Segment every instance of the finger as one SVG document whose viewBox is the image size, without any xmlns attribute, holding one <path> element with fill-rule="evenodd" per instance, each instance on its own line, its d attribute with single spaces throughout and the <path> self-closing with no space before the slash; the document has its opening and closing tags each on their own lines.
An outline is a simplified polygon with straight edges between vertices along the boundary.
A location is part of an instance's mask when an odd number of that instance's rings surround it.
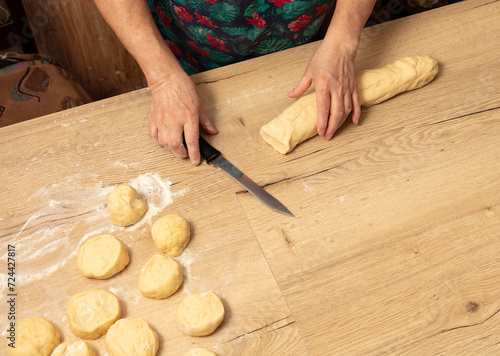
<svg viewBox="0 0 500 356">
<path fill-rule="evenodd" d="M 343 119 L 340 124 L 339 126 L 338 124 L 337 130 L 343 124 L 349 115 L 352 111 L 353 104 L 352 103 L 352 94 L 350 93 L 346 93 L 344 96 L 344 109 L 345 113 Z"/>
<path fill-rule="evenodd" d="M 331 108 L 330 106 L 331 102 L 330 93 L 322 91 L 320 92 L 316 92 L 317 98 L 316 96 L 317 106 L 317 126 L 316 128 L 319 135 L 324 136 L 326 132 L 328 124 L 328 120 Z"/>
<path fill-rule="evenodd" d="M 197 165 L 200 163 L 199 138 L 199 125 L 192 125 L 186 124 L 184 128 L 184 135 L 185 139 L 190 160 L 191 160 L 192 164 Z"/>
<path fill-rule="evenodd" d="M 148 130 L 150 138 L 158 145 L 159 145 L 158 138 L 158 128 L 156 124 L 152 118 L 150 118 L 149 125 L 149 130 Z"/>
<path fill-rule="evenodd" d="M 336 119 L 332 122 L 331 118 L 329 124 L 325 137 L 330 140 L 338 129 L 343 125 L 352 110 L 352 100 L 350 94 L 345 94 L 343 102 L 343 114 L 341 114 L 342 109 L 338 111 Z"/>
<path fill-rule="evenodd" d="M 188 157 L 188 152 L 184 146 L 183 141 L 182 135 L 183 131 L 183 127 L 180 125 L 175 125 L 168 128 L 166 133 L 168 138 L 168 146 L 170 149 L 176 156 L 185 158 Z M 160 132 L 160 138 L 161 136 L 161 130 Z"/>
<path fill-rule="evenodd" d="M 168 135 L 169 131 L 163 121 L 156 121 L 157 129 L 158 144 L 163 147 L 168 148 L 169 144 Z"/>
<path fill-rule="evenodd" d="M 361 114 L 361 109 L 359 93 L 356 87 L 352 95 L 353 112 L 352 113 L 352 122 L 357 125 L 359 121 Z"/>
<path fill-rule="evenodd" d="M 297 85 L 292 91 L 288 93 L 288 96 L 294 98 L 300 97 L 302 95 L 308 90 L 312 83 L 312 77 L 306 74 L 304 74 L 299 81 Z"/>
<path fill-rule="evenodd" d="M 330 115 L 327 124 L 328 125 L 325 132 L 325 139 L 331 140 L 334 134 L 340 125 L 345 116 L 344 103 L 343 98 L 339 95 L 334 93 L 331 97 L 331 104 Z"/>
<path fill-rule="evenodd" d="M 212 124 L 204 112 L 202 111 L 200 115 L 200 120 L 199 124 L 203 131 L 209 134 L 217 134 L 218 132 L 218 130 Z"/>
</svg>

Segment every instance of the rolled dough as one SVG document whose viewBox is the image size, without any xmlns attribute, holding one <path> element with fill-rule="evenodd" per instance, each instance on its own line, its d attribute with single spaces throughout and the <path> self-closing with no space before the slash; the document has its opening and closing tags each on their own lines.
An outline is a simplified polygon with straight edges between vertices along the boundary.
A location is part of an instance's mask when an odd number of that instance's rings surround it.
<svg viewBox="0 0 500 356">
<path fill-rule="evenodd" d="M 119 320 L 110 327 L 106 335 L 105 346 L 110 356 L 153 356 L 157 354 L 159 346 L 159 341 L 157 333 L 143 320 L 138 318 L 125 318 Z"/>
<path fill-rule="evenodd" d="M 128 226 L 140 220 L 147 210 L 147 203 L 139 197 L 137 191 L 129 185 L 125 184 L 121 184 L 112 191 L 108 198 L 108 210 L 110 218 L 113 224 L 121 226 Z"/>
<path fill-rule="evenodd" d="M 77 340 L 67 341 L 62 343 L 52 352 L 51 356 L 95 356 L 95 351 L 84 341 L 79 339 Z"/>
<path fill-rule="evenodd" d="M 96 339 L 105 334 L 113 323 L 121 317 L 121 307 L 118 299 L 114 294 L 102 289 L 91 289 L 74 295 L 70 300 L 67 307 L 67 312 L 70 328 L 74 335 L 84 339 Z"/>
<path fill-rule="evenodd" d="M 190 227 L 186 220 L 180 216 L 175 214 L 173 215 L 167 215 L 155 221 L 152 227 L 151 233 L 156 246 L 159 250 L 172 256 L 179 256 L 190 240 Z"/>
<path fill-rule="evenodd" d="M 19 321 L 16 326 L 17 336 L 16 334 L 15 348 L 8 347 L 8 356 L 49 356 L 60 342 L 60 334 L 56 327 L 54 326 L 48 321 L 40 317 L 31 317 Z"/>
<path fill-rule="evenodd" d="M 383 68 L 361 71 L 357 75 L 358 92 L 360 97 L 361 106 L 369 106 L 380 103 L 400 93 L 420 88 L 430 82 L 438 72 L 438 65 L 435 59 L 427 55 L 402 58 Z M 278 116 L 260 129 L 260 134 L 262 138 L 280 153 L 285 154 L 291 151 L 300 143 L 316 135 L 317 131 L 316 127 L 317 119 L 316 93 L 312 93 L 299 99 L 287 108 Z"/>
<path fill-rule="evenodd" d="M 179 328 L 186 334 L 192 336 L 204 336 L 212 334 L 222 322 L 225 314 L 224 307 L 219 297 L 213 292 L 213 291 L 209 291 L 201 294 L 192 294 L 186 297 L 179 306 L 177 313 L 177 317 Z"/>
<path fill-rule="evenodd" d="M 123 244 L 111 235 L 100 235 L 88 239 L 81 247 L 78 254 L 77 263 L 79 269 L 83 276 L 91 278 L 102 279 L 106 279 L 111 277 L 124 269 L 129 262 L 129 256 L 127 250 Z"/>
<path fill-rule="evenodd" d="M 141 270 L 139 275 L 138 284 L 139 290 L 143 296 L 155 299 L 163 299 L 168 297 L 175 293 L 181 285 L 183 280 L 183 271 L 181 265 L 174 259 L 172 257 L 160 254 L 156 254 L 149 259 Z"/>
</svg>

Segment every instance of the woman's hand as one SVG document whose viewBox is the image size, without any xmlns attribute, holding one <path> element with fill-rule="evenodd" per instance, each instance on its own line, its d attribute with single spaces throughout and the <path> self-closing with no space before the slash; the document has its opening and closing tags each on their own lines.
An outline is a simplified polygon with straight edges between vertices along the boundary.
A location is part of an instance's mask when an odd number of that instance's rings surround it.
<svg viewBox="0 0 500 356">
<path fill-rule="evenodd" d="M 199 140 L 199 127 L 208 134 L 216 134 L 217 130 L 211 123 L 203 111 L 198 93 L 197 93 L 195 85 L 189 76 L 183 72 L 176 72 L 148 84 L 152 93 L 152 104 L 149 128 L 149 134 L 153 141 L 164 147 L 168 147 L 176 156 L 185 158 L 189 157 L 192 163 L 196 165 L 200 163 Z M 187 147 L 184 147 L 182 134 L 184 133 Z"/>
<path fill-rule="evenodd" d="M 357 45 L 351 45 L 340 39 L 333 38 L 329 40 L 325 38 L 313 55 L 303 75 L 295 88 L 288 96 L 296 98 L 304 94 L 314 81 L 317 104 L 317 132 L 329 141 L 345 121 L 352 111 L 352 123 L 358 124 L 361 112 L 354 65 L 354 61 L 357 50 Z"/>
</svg>

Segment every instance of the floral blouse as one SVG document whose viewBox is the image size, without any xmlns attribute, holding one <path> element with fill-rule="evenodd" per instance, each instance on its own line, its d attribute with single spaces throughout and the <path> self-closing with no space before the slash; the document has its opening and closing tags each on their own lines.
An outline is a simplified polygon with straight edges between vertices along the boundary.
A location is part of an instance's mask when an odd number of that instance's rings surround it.
<svg viewBox="0 0 500 356">
<path fill-rule="evenodd" d="M 153 18 L 163 37 L 185 71 L 189 74 L 195 73 L 303 44 L 316 39 L 322 24 L 334 2 L 333 0 L 147 0 Z"/>
</svg>

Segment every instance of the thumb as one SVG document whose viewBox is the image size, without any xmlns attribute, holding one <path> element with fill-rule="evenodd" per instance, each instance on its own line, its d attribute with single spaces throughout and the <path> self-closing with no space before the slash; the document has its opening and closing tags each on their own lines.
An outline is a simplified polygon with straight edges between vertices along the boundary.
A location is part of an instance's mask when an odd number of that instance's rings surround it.
<svg viewBox="0 0 500 356">
<path fill-rule="evenodd" d="M 312 79 L 306 72 L 301 78 L 298 83 L 296 87 L 290 92 L 289 91 L 288 96 L 292 98 L 296 98 L 302 96 L 312 84 Z"/>
<path fill-rule="evenodd" d="M 209 134 L 216 134 L 219 132 L 218 131 L 212 124 L 204 112 L 201 112 L 199 120 L 200 127 L 201 127 L 203 131 Z"/>
</svg>

